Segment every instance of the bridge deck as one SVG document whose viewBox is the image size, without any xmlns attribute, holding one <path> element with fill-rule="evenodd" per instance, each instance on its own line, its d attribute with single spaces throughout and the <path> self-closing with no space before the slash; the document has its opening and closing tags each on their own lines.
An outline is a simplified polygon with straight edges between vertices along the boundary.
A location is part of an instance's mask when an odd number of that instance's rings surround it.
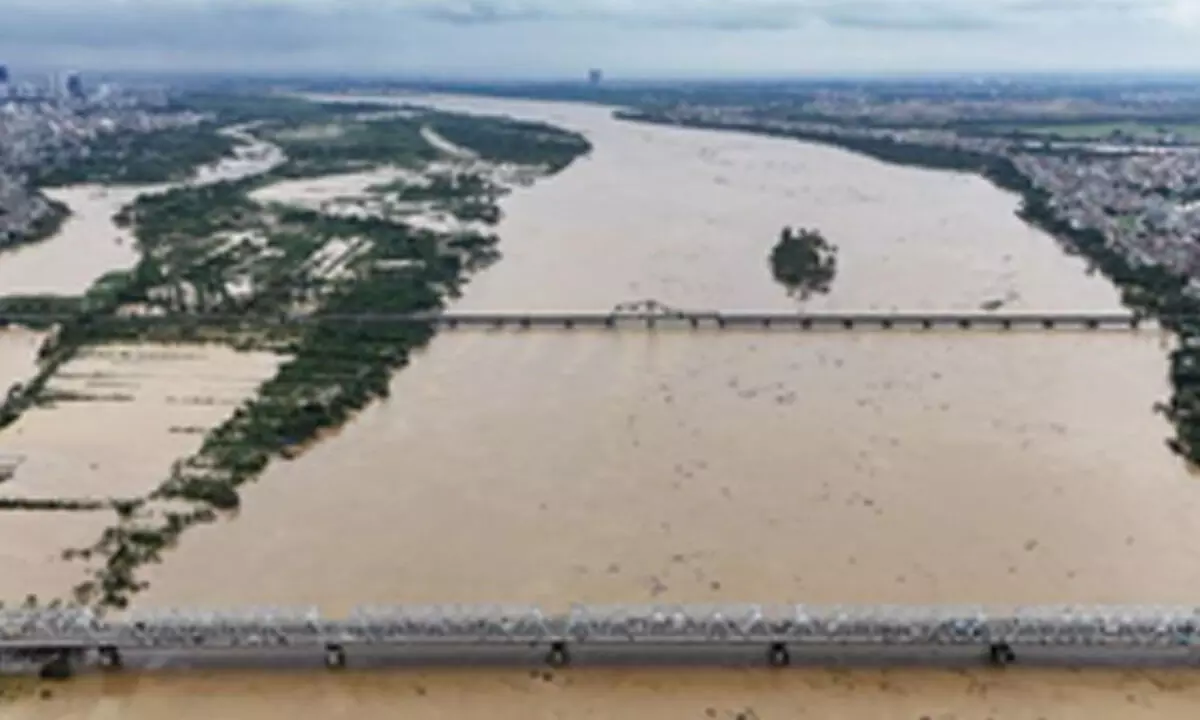
<svg viewBox="0 0 1200 720">
<path fill-rule="evenodd" d="M 140 614 L 109 621 L 85 610 L 0 611 L 0 651 L 52 647 L 184 648 L 191 647 L 251 647 L 267 645 L 386 644 L 542 644 L 563 641 L 585 644 L 793 643 L 804 644 L 985 646 L 999 641 L 1016 645 L 1059 645 L 1090 644 L 1118 647 L 1200 646 L 1200 607 L 1034 607 L 995 612 L 976 607 L 838 607 L 746 606 L 577 607 L 566 614 L 547 613 L 535 607 L 444 606 L 359 609 L 346 618 L 323 618 L 316 609 Z"/>
<path fill-rule="evenodd" d="M 94 319 L 95 324 L 146 326 L 178 324 L 248 326 L 325 323 L 348 324 L 401 323 L 430 323 L 443 328 L 626 328 L 652 328 L 677 326 L 714 329 L 783 328 L 809 330 L 904 329 L 1035 329 L 1039 330 L 1104 329 L 1134 329 L 1157 326 L 1153 321 L 1130 313 L 964 312 L 835 312 L 813 313 L 755 312 L 672 312 L 650 313 L 594 312 L 457 312 L 402 314 L 369 313 L 349 315 L 317 315 L 250 318 L 238 315 L 213 315 L 129 316 Z M 46 315 L 0 314 L 0 325 L 52 321 L 65 318 Z"/>
<path fill-rule="evenodd" d="M 1037 607 L 994 612 L 974 607 L 835 607 L 747 606 L 577 607 L 565 614 L 546 613 L 536 607 L 406 607 L 357 610 L 346 618 L 325 619 L 314 609 L 177 613 L 135 616 L 109 621 L 83 610 L 0 611 L 0 673 L 38 670 L 46 677 L 67 677 L 80 666 L 201 668 L 212 665 L 230 668 L 287 665 L 308 667 L 322 656 L 327 667 L 398 662 L 405 665 L 550 664 L 693 665 L 697 663 L 792 665 L 894 664 L 956 667 L 987 662 L 995 664 L 1200 667 L 1200 607 Z"/>
</svg>

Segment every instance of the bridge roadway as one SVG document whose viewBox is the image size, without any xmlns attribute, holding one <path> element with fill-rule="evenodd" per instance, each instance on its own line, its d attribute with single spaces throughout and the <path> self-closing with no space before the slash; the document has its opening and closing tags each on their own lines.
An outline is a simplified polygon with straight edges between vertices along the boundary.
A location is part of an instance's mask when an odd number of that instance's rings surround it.
<svg viewBox="0 0 1200 720">
<path fill-rule="evenodd" d="M 327 323 L 342 324 L 409 323 L 433 323 L 437 328 L 546 329 L 649 329 L 677 327 L 699 329 L 887 330 L 892 329 L 943 330 L 997 329 L 1002 330 L 1094 330 L 1107 329 L 1134 330 L 1144 327 L 1158 327 L 1153 320 L 1129 313 L 1043 312 L 839 312 L 808 313 L 760 312 L 516 312 L 453 312 L 398 314 L 381 313 L 265 316 L 215 315 L 125 316 L 92 320 L 97 325 L 112 324 L 142 326 L 187 324 L 245 326 Z M 63 320 L 66 316 L 8 313 L 0 315 L 0 325 Z"/>
<path fill-rule="evenodd" d="M 110 667 L 316 665 L 340 668 L 347 664 L 462 665 L 543 663 L 556 668 L 572 664 L 756 664 L 780 667 L 792 664 L 861 664 L 958 665 L 966 663 L 1117 666 L 1144 665 L 1200 666 L 1200 607 L 1031 607 L 992 611 L 979 607 L 840 606 L 576 606 L 564 614 L 547 613 L 535 607 L 445 606 L 358 609 L 343 619 L 325 619 L 315 608 L 135 614 L 111 621 L 86 610 L 0 610 L 0 670 L 38 670 L 49 677 L 65 677 L 84 667 Z"/>
</svg>

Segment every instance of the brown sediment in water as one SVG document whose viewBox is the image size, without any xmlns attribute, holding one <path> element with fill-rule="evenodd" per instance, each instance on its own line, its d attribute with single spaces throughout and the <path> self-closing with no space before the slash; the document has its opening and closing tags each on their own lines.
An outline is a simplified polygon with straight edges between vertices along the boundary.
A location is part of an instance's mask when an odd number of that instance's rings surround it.
<svg viewBox="0 0 1200 720">
<path fill-rule="evenodd" d="M 167 478 L 171 463 L 198 450 L 206 432 L 227 418 L 274 373 L 282 358 L 268 353 L 242 353 L 219 346 L 109 345 L 85 348 L 61 368 L 48 385 L 45 395 L 63 397 L 46 407 L 33 407 L 0 436 L 0 447 L 27 458 L 10 482 L 4 485 L 4 495 L 12 497 L 72 498 L 141 497 Z"/>
<path fill-rule="evenodd" d="M 1162 443 L 1170 428 L 1150 407 L 1166 396 L 1166 339 L 1158 332 L 1124 333 L 575 333 L 444 332 L 392 382 L 390 397 L 295 462 L 276 465 L 245 492 L 239 521 L 197 529 L 164 566 L 151 569 L 144 604 L 316 603 L 333 613 L 362 602 L 535 602 L 560 607 L 572 602 L 1186 602 L 1200 594 L 1199 545 L 1188 525 L 1200 491 Z M 563 173 L 506 197 L 501 262 L 475 279 L 456 307 L 464 309 L 605 309 L 628 299 L 654 297 L 676 307 L 734 309 L 796 307 L 770 277 L 766 255 L 784 223 L 818 227 L 840 248 L 841 269 L 822 308 L 968 308 L 1003 294 L 1020 310 L 1116 309 L 1116 290 L 1011 214 L 1016 200 L 976 178 L 885 166 L 838 150 L 771 139 L 621 124 L 592 107 L 454 99 L 451 107 L 501 108 L 589 133 L 596 152 Z M 213 558 L 230 558 L 220 585 L 200 581 Z"/>
<path fill-rule="evenodd" d="M 45 294 L 82 295 L 96 280 L 107 272 L 132 268 L 140 258 L 132 232 L 116 226 L 112 217 L 140 195 L 161 192 L 173 186 L 167 184 L 110 186 L 81 184 L 43 190 L 47 196 L 68 206 L 72 211 L 60 231 L 50 238 L 0 256 L 0 295 L 17 294 Z M 282 159 L 277 147 L 256 141 L 248 152 L 243 149 L 238 158 L 231 158 L 198 169 L 193 181 L 203 184 L 235 179 L 267 171 Z"/>
<path fill-rule="evenodd" d="M 198 449 L 207 431 L 224 420 L 272 374 L 282 358 L 264 353 L 240 353 L 218 346 L 107 345 L 85 349 L 63 367 L 47 388 L 47 394 L 70 392 L 78 395 L 51 406 L 32 408 L 0 435 L 0 453 L 22 458 L 9 480 L 0 486 L 0 497 L 64 500 L 142 497 L 168 478 L 172 463 Z M 32 593 L 44 600 L 69 597 L 70 590 L 86 578 L 86 563 L 61 560 L 62 550 L 91 546 L 118 518 L 112 509 L 96 511 L 0 511 L 0 600 L 17 601 Z"/>
<path fill-rule="evenodd" d="M 42 342 L 46 336 L 45 332 L 32 330 L 16 326 L 0 327 L 0 395 L 5 394 L 14 383 L 27 381 L 37 373 L 37 354 Z"/>
<path fill-rule="evenodd" d="M 1056 671 L 974 671 L 946 672 L 905 670 L 857 671 L 792 670 L 779 672 L 730 670 L 684 671 L 468 671 L 311 674 L 244 673 L 86 677 L 63 684 L 22 688 L 23 699 L 0 706 L 0 714 L 13 720 L 97 719 L 102 717 L 283 720 L 299 716 L 364 720 L 440 718 L 502 720 L 536 718 L 636 718 L 744 720 L 821 719 L 950 720 L 954 718 L 989 718 L 993 720 L 1191 720 L 1200 701 L 1200 676 L 1186 672 Z"/>
<path fill-rule="evenodd" d="M 332 615 L 359 603 L 532 602 L 558 609 L 571 602 L 1193 602 L 1200 593 L 1200 541 L 1193 529 L 1200 489 L 1162 444 L 1170 428 L 1150 407 L 1166 396 L 1166 341 L 1159 333 L 899 333 L 889 334 L 502 332 L 443 332 L 392 383 L 391 396 L 291 463 L 275 463 L 244 495 L 238 519 L 191 530 L 162 566 L 149 569 L 150 590 L 138 605 L 319 604 Z M 502 261 L 473 281 L 457 308 L 473 310 L 605 310 L 620 302 L 652 297 L 684 310 L 795 308 L 771 278 L 765 257 L 783 225 L 817 227 L 841 249 L 832 293 L 809 303 L 811 309 L 970 309 L 999 296 L 1014 310 L 1113 310 L 1117 292 L 1012 214 L 1017 201 L 978 178 L 886 166 L 842 151 L 774 139 L 616 123 L 604 108 L 457 98 L 437 102 L 545 120 L 587 133 L 596 151 L 561 174 L 504 198 Z M 738 717 L 879 717 L 1193 717 L 1196 676 L 1184 673 L 738 672 L 566 673 L 550 683 L 521 673 L 140 676 L 89 680 L 44 705 L 21 705 L 22 711 L 85 715 L 96 708 L 138 719 L 185 705 L 206 716 L 272 717 L 302 713 L 364 717 Z"/>
</svg>

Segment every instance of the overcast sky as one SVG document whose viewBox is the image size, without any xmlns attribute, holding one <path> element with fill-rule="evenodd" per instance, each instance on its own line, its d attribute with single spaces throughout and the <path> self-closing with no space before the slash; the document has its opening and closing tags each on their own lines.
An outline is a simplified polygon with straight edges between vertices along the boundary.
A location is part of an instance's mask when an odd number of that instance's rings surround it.
<svg viewBox="0 0 1200 720">
<path fill-rule="evenodd" d="M 601 67 L 612 78 L 812 74 L 912 71 L 1149 70 L 1200 70 L 1200 0 L 0 0 L 0 60 L 14 67 L 147 70 L 333 71 L 506 78 L 581 77 L 589 67 Z"/>
</svg>

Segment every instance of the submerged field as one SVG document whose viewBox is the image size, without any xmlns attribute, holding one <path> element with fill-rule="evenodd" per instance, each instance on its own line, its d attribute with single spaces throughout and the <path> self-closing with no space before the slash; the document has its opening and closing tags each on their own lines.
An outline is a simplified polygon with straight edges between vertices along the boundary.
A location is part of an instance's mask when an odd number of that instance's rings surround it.
<svg viewBox="0 0 1200 720">
<path fill-rule="evenodd" d="M 238 487 L 254 479 L 275 459 L 295 457 L 386 392 L 390 378 L 434 334 L 431 326 L 359 327 L 328 323 L 278 326 L 280 316 L 435 310 L 499 255 L 490 228 L 501 216 L 496 202 L 515 182 L 557 171 L 590 147 L 581 137 L 542 125 L 528 126 L 505 120 L 358 105 L 323 105 L 300 100 L 205 97 L 200 104 L 240 127 L 225 138 L 267 145 L 267 151 L 233 152 L 234 160 L 259 171 L 162 188 L 135 196 L 115 217 L 136 244 L 136 261 L 130 269 L 106 273 L 79 298 L 0 297 L 0 305 L 20 313 L 74 313 L 70 319 L 43 322 L 50 335 L 11 336 L 0 358 L 0 379 L 18 384 L 0 406 L 0 450 L 23 458 L 13 476 L 0 487 L 0 518 L 21 517 L 0 527 L 19 531 L 51 517 L 71 530 L 0 542 L 9 549 L 0 598 L 19 599 L 28 579 L 40 597 L 70 598 L 101 607 L 124 607 L 139 588 L 138 568 L 159 560 L 187 528 L 239 507 Z M 66 572 L 38 583 L 24 570 L 53 557 L 57 569 L 63 554 L 78 561 L 76 583 L 60 583 Z M 111 174 L 103 155 L 89 166 L 62 173 L 76 180 Z M 135 321 L 145 314 L 175 319 L 152 329 Z M 338 191 L 314 205 L 309 195 L 325 186 Z M 201 316 L 236 317 L 233 323 L 199 320 Z M 178 170 L 156 157 L 152 168 Z"/>
</svg>

